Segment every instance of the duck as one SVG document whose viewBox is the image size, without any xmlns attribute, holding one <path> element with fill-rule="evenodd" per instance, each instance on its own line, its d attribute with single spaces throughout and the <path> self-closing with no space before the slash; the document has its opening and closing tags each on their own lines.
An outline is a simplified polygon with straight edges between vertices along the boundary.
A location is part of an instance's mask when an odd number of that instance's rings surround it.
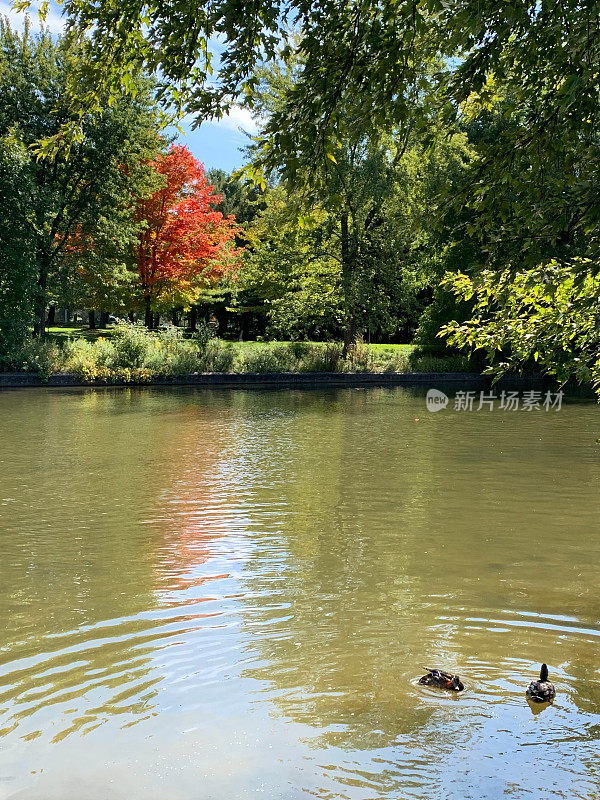
<svg viewBox="0 0 600 800">
<path fill-rule="evenodd" d="M 418 681 L 419 684 L 426 685 L 457 692 L 464 690 L 464 686 L 458 675 L 454 675 L 439 669 L 426 668 L 427 674 L 422 676 Z"/>
<path fill-rule="evenodd" d="M 552 702 L 556 695 L 556 691 L 554 685 L 548 681 L 548 669 L 547 664 L 543 663 L 540 670 L 540 679 L 532 681 L 526 691 L 526 695 L 529 700 L 540 703 L 548 702 Z"/>
</svg>

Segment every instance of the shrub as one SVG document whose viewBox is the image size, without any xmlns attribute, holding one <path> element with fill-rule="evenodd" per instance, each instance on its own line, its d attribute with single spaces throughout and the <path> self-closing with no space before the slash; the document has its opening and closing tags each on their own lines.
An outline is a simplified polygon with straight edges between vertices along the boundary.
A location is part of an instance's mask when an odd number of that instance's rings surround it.
<svg viewBox="0 0 600 800">
<path fill-rule="evenodd" d="M 239 372 L 255 372 L 259 373 L 282 372 L 324 372 L 353 371 L 355 362 L 347 362 L 342 359 L 342 346 L 337 343 L 321 343 L 292 342 L 283 344 L 276 344 L 269 346 L 247 348 L 237 356 L 234 369 Z"/>
<path fill-rule="evenodd" d="M 369 347 L 359 340 L 355 345 L 349 348 L 345 360 L 345 371 L 350 372 L 370 372 L 372 367 L 373 359 Z"/>
<path fill-rule="evenodd" d="M 482 368 L 481 364 L 468 356 L 450 353 L 443 355 L 431 353 L 418 349 L 411 354 L 409 361 L 409 371 L 420 372 L 480 372 Z"/>
<path fill-rule="evenodd" d="M 405 351 L 389 350 L 384 350 L 380 351 L 376 351 L 372 354 L 371 367 L 371 371 L 380 373 L 405 372 L 409 370 L 410 366 L 410 353 Z"/>
<path fill-rule="evenodd" d="M 101 363 L 97 349 L 94 345 L 99 343 L 92 343 L 84 339 L 67 340 L 63 348 L 63 367 L 65 371 L 74 373 L 81 376 L 85 380 L 94 380 L 99 369 L 103 368 L 108 371 L 107 367 Z"/>
<path fill-rule="evenodd" d="M 286 343 L 286 346 L 294 359 L 300 361 L 306 358 L 310 353 L 314 346 L 307 342 L 297 341 Z"/>
<path fill-rule="evenodd" d="M 210 339 L 201 355 L 198 372 L 232 372 L 235 358 L 235 352 L 230 343 L 226 344 L 216 339 Z"/>
<path fill-rule="evenodd" d="M 248 348 L 243 351 L 238 361 L 239 371 L 244 372 L 269 373 L 270 372 L 288 372 L 297 371 L 298 361 L 293 350 L 289 345 L 277 344 L 268 347 L 264 347 Z"/>
<path fill-rule="evenodd" d="M 180 330 L 172 326 L 158 332 L 147 331 L 142 325 L 120 323 L 112 338 L 99 337 L 94 342 L 83 338 L 67 341 L 61 351 L 58 346 L 28 339 L 1 362 L 4 368 L 37 372 L 43 377 L 60 370 L 77 374 L 85 381 L 147 382 L 156 376 L 175 376 L 206 372 L 220 373 L 237 372 L 275 373 L 280 372 L 398 372 L 415 371 L 430 372 L 463 371 L 476 372 L 481 370 L 481 362 L 475 358 L 453 353 L 439 353 L 437 349 L 421 347 L 410 350 L 375 348 L 360 342 L 343 358 L 341 344 L 300 342 L 263 344 L 239 348 L 235 344 L 212 338 L 197 337 L 185 338 Z"/>
<path fill-rule="evenodd" d="M 197 325 L 197 328 L 193 335 L 193 340 L 199 344 L 203 349 L 213 337 L 214 333 L 213 329 L 207 324 L 203 322 Z"/>
<path fill-rule="evenodd" d="M 336 343 L 328 343 L 323 345 L 319 344 L 310 345 L 302 360 L 302 371 L 309 372 L 335 372 L 340 371 L 342 364 L 342 346 Z"/>
<path fill-rule="evenodd" d="M 116 326 L 111 341 L 113 347 L 112 362 L 108 365 L 114 369 L 143 367 L 147 361 L 149 361 L 158 341 L 167 348 L 173 344 L 173 338 L 169 331 L 161 332 L 160 339 L 149 332 L 142 323 L 130 323 L 121 321 Z"/>
<path fill-rule="evenodd" d="M 19 342 L 14 342 L 2 352 L 0 359 L 0 369 L 8 371 L 21 371 L 37 373 L 44 381 L 54 372 L 60 369 L 60 352 L 58 347 L 54 344 L 37 340 L 28 336 Z"/>
<path fill-rule="evenodd" d="M 448 290 L 440 286 L 435 291 L 433 301 L 425 310 L 421 316 L 414 340 L 415 344 L 432 348 L 439 352 L 452 351 L 447 342 L 446 338 L 439 336 L 440 329 L 452 320 L 463 322 L 472 317 L 473 302 L 461 300 Z"/>
<path fill-rule="evenodd" d="M 199 370 L 200 353 L 197 346 L 190 342 L 181 342 L 174 346 L 165 346 L 159 340 L 144 365 L 155 375 L 180 375 L 193 373 Z"/>
<path fill-rule="evenodd" d="M 142 324 L 119 323 L 110 341 L 101 337 L 93 342 L 82 339 L 69 341 L 64 347 L 64 369 L 77 374 L 87 381 L 101 380 L 105 381 L 116 380 L 128 382 L 144 382 L 157 375 L 179 375 L 192 373 L 203 369 L 207 348 L 196 339 L 185 340 L 180 330 L 172 326 L 155 333 L 148 331 Z"/>
</svg>

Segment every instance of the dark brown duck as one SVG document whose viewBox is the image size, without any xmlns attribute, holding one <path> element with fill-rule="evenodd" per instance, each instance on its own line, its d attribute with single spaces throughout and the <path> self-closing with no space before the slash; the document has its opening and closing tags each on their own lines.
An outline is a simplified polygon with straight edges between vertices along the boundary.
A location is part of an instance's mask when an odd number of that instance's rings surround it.
<svg viewBox="0 0 600 800">
<path fill-rule="evenodd" d="M 541 667 L 539 680 L 532 681 L 526 691 L 526 695 L 528 699 L 534 702 L 551 702 L 554 700 L 556 693 L 554 685 L 548 681 L 548 668 L 544 662 Z"/>
<path fill-rule="evenodd" d="M 418 683 L 422 685 L 426 685 L 457 692 L 464 690 L 464 685 L 460 680 L 459 676 L 437 669 L 426 668 L 428 673 L 419 679 Z"/>
</svg>

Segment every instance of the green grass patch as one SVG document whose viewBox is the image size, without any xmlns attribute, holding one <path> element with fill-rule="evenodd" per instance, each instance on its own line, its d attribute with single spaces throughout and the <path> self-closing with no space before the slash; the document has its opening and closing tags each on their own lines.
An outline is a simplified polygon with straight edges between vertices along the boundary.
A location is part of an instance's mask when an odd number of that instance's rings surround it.
<svg viewBox="0 0 600 800">
<path fill-rule="evenodd" d="M 47 337 L 50 342 L 63 343 L 70 339 L 81 339 L 93 341 L 101 337 L 111 337 L 116 327 L 112 325 L 104 329 L 89 330 L 87 326 L 81 325 L 77 326 L 70 325 L 50 326 L 47 329 Z"/>
</svg>

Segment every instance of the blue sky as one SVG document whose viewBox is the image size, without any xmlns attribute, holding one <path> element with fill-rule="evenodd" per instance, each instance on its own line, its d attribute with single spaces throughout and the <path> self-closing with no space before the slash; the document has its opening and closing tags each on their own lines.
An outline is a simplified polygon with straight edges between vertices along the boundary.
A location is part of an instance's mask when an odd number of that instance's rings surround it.
<svg viewBox="0 0 600 800">
<path fill-rule="evenodd" d="M 248 111 L 241 108 L 234 108 L 230 114 L 222 119 L 203 123 L 198 129 L 192 130 L 190 119 L 186 118 L 179 124 L 184 134 L 177 134 L 178 141 L 188 146 L 194 156 L 204 163 L 206 169 L 219 168 L 229 172 L 241 166 L 244 162 L 244 156 L 241 150 L 249 142 L 247 134 L 256 133 L 256 125 Z M 52 33 L 60 33 L 64 25 L 59 6 L 52 0 L 46 22 Z M 9 0 L 0 0 L 0 15 L 7 16 L 13 27 L 20 28 L 23 24 L 24 15 L 13 10 Z M 31 24 L 33 30 L 40 27 L 36 12 L 37 2 L 32 2 Z"/>
<path fill-rule="evenodd" d="M 256 133 L 256 126 L 249 113 L 245 109 L 235 108 L 230 115 L 218 121 L 206 122 L 196 129 L 192 131 L 190 122 L 186 120 L 180 125 L 185 135 L 178 135 L 179 141 L 188 146 L 194 156 L 204 163 L 206 170 L 215 167 L 230 172 L 243 164 L 245 159 L 241 149 L 249 143 L 248 134 Z"/>
</svg>

